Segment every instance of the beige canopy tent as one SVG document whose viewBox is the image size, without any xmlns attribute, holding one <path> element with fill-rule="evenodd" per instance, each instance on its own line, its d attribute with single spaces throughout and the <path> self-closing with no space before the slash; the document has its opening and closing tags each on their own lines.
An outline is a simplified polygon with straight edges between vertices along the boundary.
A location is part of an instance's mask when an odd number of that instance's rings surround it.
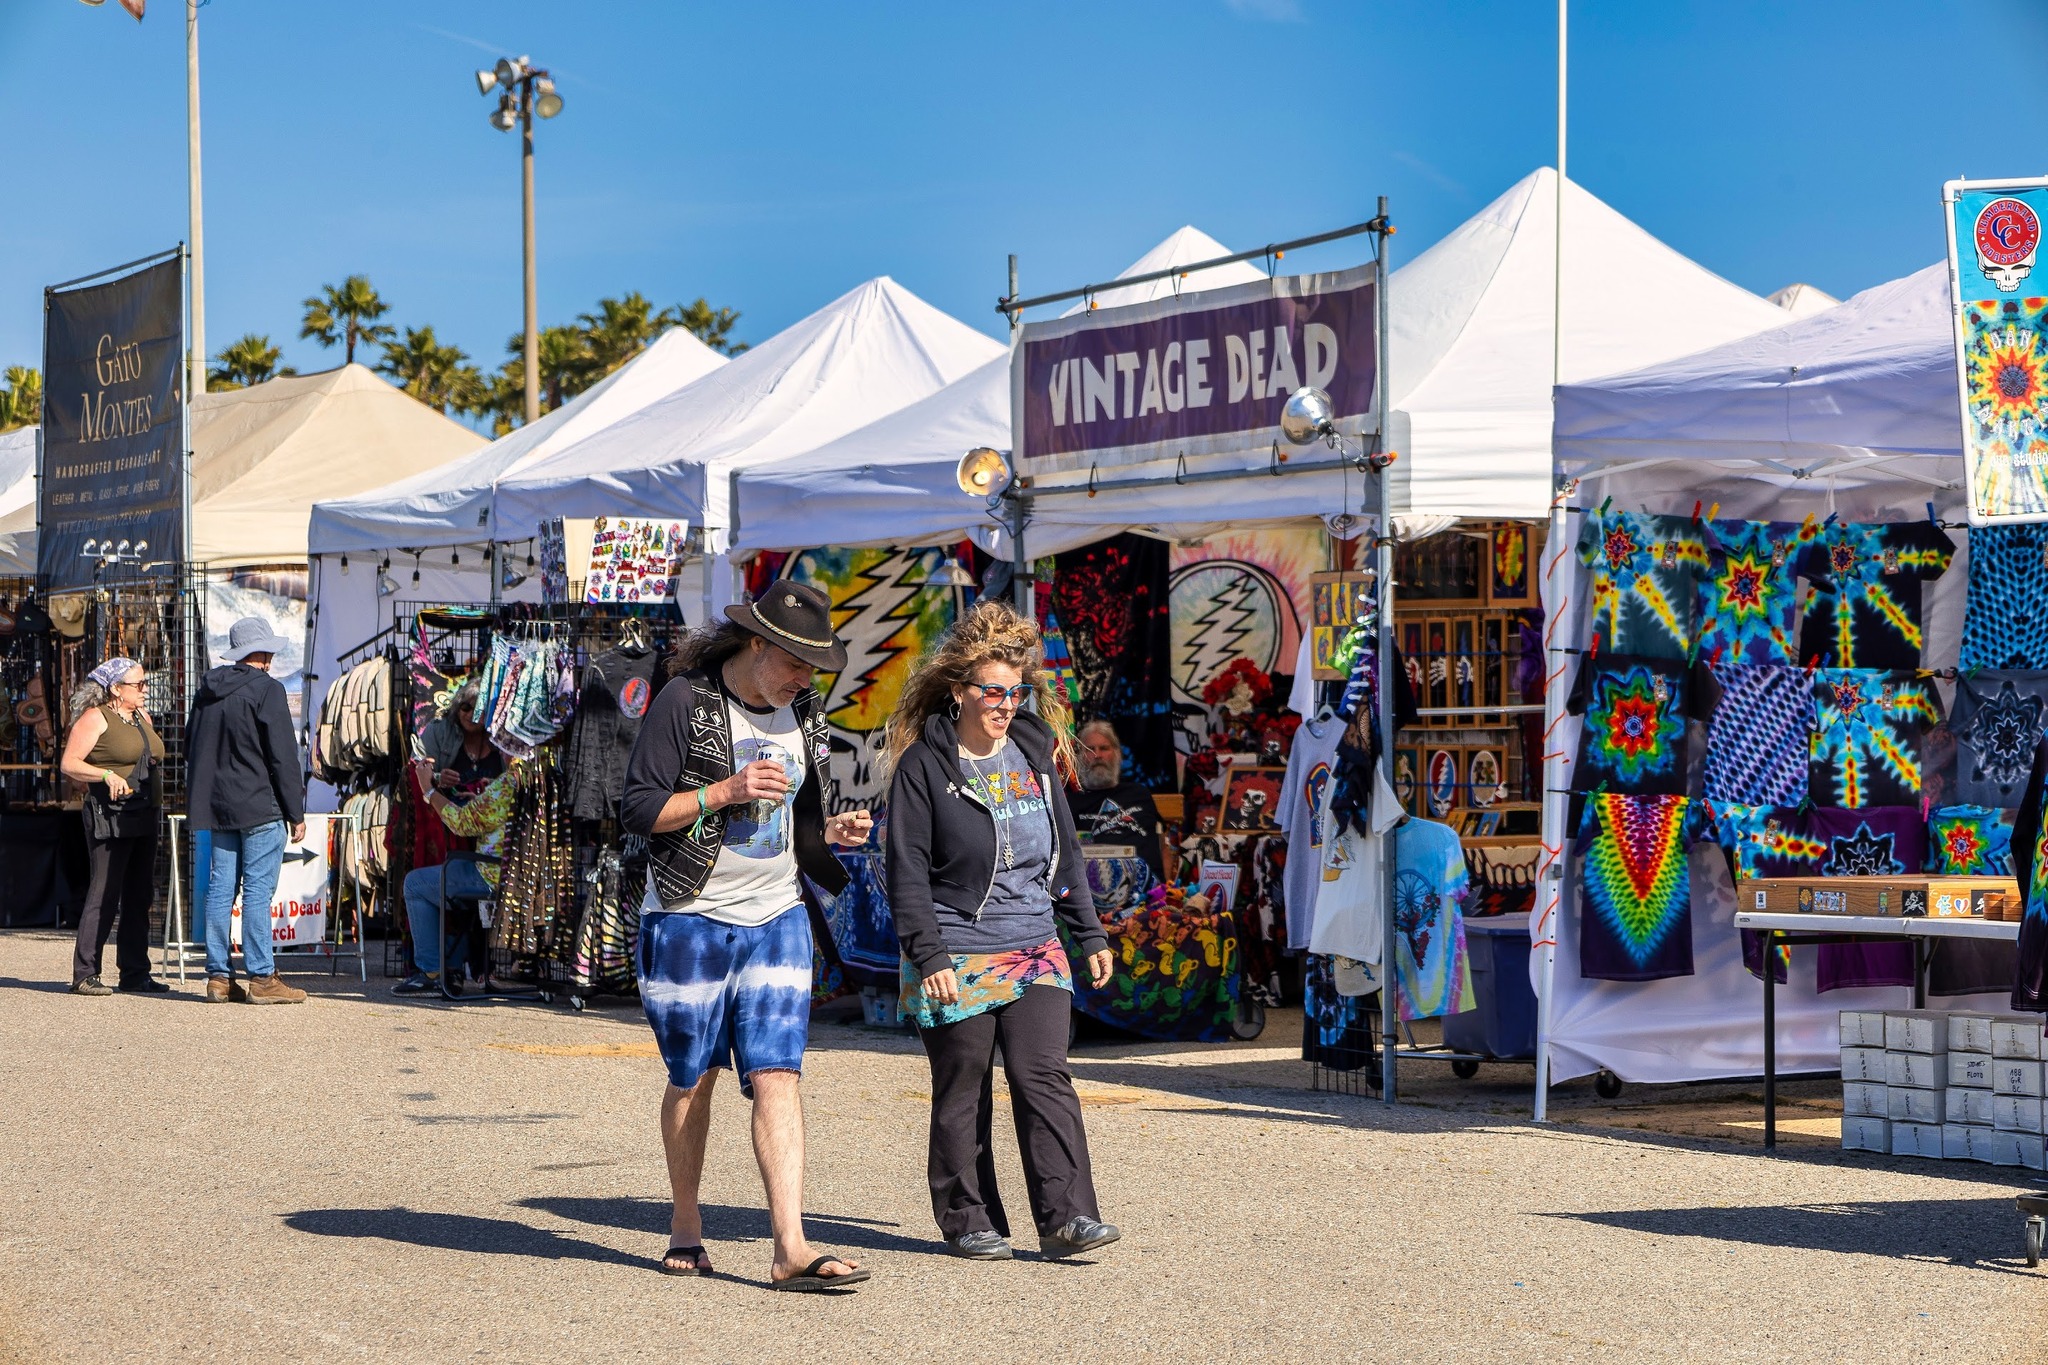
<svg viewBox="0 0 2048 1365">
<path fill-rule="evenodd" d="M 278 379 L 244 389 L 199 395 L 192 404 L 193 559 L 213 568 L 305 562 L 310 509 L 315 502 L 347 497 L 447 462 L 483 446 L 485 437 L 416 400 L 360 364 Z M 33 499 L 0 517 L 0 540 L 33 571 L 35 506 Z"/>
</svg>

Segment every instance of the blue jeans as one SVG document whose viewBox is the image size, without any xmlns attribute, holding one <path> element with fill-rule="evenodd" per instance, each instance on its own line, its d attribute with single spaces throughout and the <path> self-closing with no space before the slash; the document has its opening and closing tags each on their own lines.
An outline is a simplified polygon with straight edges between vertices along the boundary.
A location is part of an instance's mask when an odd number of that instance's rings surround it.
<svg viewBox="0 0 2048 1365">
<path fill-rule="evenodd" d="M 437 865 L 415 869 L 406 875 L 403 885 L 404 900 L 413 942 L 412 952 L 415 965 L 422 972 L 438 976 L 441 970 L 442 928 L 445 907 L 442 897 L 443 866 Z M 496 894 L 475 863 L 463 862 L 445 867 L 448 898 L 474 899 L 489 898 Z"/>
<path fill-rule="evenodd" d="M 208 976 L 231 976 L 231 919 L 238 890 L 244 907 L 243 958 L 246 975 L 252 978 L 273 976 L 275 970 L 270 923 L 270 909 L 281 870 L 288 832 L 285 822 L 278 820 L 242 831 L 212 830 L 206 856 L 196 859 L 194 901 L 204 906 Z"/>
</svg>

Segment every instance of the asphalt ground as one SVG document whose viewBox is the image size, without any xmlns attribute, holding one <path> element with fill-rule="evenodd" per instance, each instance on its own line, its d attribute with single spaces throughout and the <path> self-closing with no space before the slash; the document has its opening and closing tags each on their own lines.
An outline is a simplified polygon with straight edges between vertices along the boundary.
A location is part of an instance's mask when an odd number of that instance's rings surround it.
<svg viewBox="0 0 2048 1365">
<path fill-rule="evenodd" d="M 1307 1088 L 1296 1017 L 1278 1015 L 1254 1044 L 1165 1046 L 1084 1039 L 1074 1057 L 1105 1215 L 1124 1228 L 1123 1242 L 1072 1264 L 1040 1260 L 1028 1235 L 1014 1263 L 965 1263 L 942 1254 L 922 1183 L 929 1080 L 914 1040 L 853 1025 L 815 1027 L 805 1077 L 811 1239 L 871 1265 L 875 1279 L 855 1293 L 808 1297 L 767 1292 L 767 1227 L 737 1087 L 721 1085 L 705 1179 L 711 1280 L 658 1275 L 668 1209 L 655 1115 L 663 1074 L 636 1006 L 418 1003 L 389 996 L 389 981 L 293 975 L 315 998 L 299 1007 L 203 1006 L 196 981 L 170 997 L 65 995 L 67 939 L 17 931 L 0 937 L 0 1358 L 28 1360 L 168 1360 L 217 1357 L 562 1360 L 1276 1360 L 2042 1360 L 2048 1283 L 2026 1267 L 2013 1194 L 2042 1186 L 2026 1172 L 1839 1152 L 1828 1082 L 1793 1084 L 1780 1155 L 1763 1154 L 1754 1086 L 1635 1088 L 1608 1104 L 1582 1082 L 1558 1088 L 1551 1125 L 1528 1123 L 1530 1069 L 1504 1064 L 1458 1082 L 1439 1064 L 1409 1066 L 1402 1107 Z M 1000 1169 L 1014 1211 L 1024 1204 L 1013 1142 L 999 1125 Z"/>
</svg>

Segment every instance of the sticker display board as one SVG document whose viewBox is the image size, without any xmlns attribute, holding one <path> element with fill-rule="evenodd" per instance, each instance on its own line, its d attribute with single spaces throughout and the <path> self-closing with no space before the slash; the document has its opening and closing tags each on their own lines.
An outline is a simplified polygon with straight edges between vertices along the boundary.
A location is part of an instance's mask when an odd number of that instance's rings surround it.
<svg viewBox="0 0 2048 1365">
<path fill-rule="evenodd" d="M 685 554 L 688 523 L 684 521 L 609 516 L 594 518 L 584 601 L 593 604 L 612 603 L 627 604 L 668 602 L 674 599 L 674 579 Z"/>
<path fill-rule="evenodd" d="M 2043 220 L 2048 218 L 2048 179 L 2001 181 L 1951 181 L 1944 187 L 1956 345 L 1968 487 L 1968 515 L 1972 524 L 2048 520 L 2048 277 L 2038 270 Z"/>
</svg>

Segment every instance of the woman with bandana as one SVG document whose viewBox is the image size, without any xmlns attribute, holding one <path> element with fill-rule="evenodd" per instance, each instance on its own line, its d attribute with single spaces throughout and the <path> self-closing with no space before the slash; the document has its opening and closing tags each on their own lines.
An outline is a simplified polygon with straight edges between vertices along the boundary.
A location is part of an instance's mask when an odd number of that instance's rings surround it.
<svg viewBox="0 0 2048 1365">
<path fill-rule="evenodd" d="M 89 882 L 77 930 L 71 993 L 105 997 L 114 991 L 100 979 L 104 948 L 118 918 L 119 989 L 157 994 L 170 988 L 149 973 L 148 918 L 154 892 L 154 866 L 161 810 L 163 745 L 145 708 L 145 670 L 136 660 L 118 657 L 101 663 L 72 697 L 73 723 L 61 758 L 63 775 L 86 788 L 83 809 L 89 858 Z"/>
</svg>

